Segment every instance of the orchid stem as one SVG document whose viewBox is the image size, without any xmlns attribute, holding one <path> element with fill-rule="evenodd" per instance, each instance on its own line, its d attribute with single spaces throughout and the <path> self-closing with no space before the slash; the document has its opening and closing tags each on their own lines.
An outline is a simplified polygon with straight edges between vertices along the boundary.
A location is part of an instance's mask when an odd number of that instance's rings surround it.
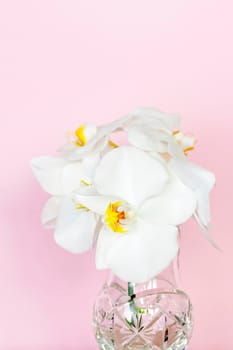
<svg viewBox="0 0 233 350">
<path fill-rule="evenodd" d="M 128 282 L 128 294 L 130 297 L 134 296 L 135 286 L 135 284 L 131 282 Z"/>
<path fill-rule="evenodd" d="M 136 307 L 135 309 L 135 304 L 134 300 L 135 296 L 135 284 L 131 282 L 128 282 L 128 295 L 130 298 L 129 302 L 130 308 L 131 314 L 132 312 L 131 318 L 131 322 L 133 326 L 134 324 L 134 316 L 137 312 Z"/>
</svg>

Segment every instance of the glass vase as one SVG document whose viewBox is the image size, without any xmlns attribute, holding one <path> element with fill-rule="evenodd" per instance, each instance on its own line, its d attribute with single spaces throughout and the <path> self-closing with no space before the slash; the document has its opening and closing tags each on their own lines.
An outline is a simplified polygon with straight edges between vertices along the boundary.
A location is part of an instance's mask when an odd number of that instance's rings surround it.
<svg viewBox="0 0 233 350">
<path fill-rule="evenodd" d="M 138 284 L 128 283 L 121 280 L 111 273 L 98 297 L 94 306 L 93 320 L 95 336 L 101 350 L 185 350 L 192 334 L 193 323 L 191 302 L 187 294 L 178 288 L 177 277 L 177 263 L 175 260 L 164 272 L 147 282 Z"/>
</svg>

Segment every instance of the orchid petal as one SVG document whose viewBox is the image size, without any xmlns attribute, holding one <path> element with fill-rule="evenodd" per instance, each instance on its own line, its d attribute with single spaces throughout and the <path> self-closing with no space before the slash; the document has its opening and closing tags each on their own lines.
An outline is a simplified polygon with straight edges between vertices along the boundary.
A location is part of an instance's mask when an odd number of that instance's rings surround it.
<svg viewBox="0 0 233 350">
<path fill-rule="evenodd" d="M 42 224 L 47 228 L 54 228 L 56 223 L 56 221 L 59 211 L 62 199 L 58 196 L 54 196 L 50 197 L 44 206 L 43 211 L 42 209 L 41 220 Z"/>
<path fill-rule="evenodd" d="M 205 169 L 198 166 L 185 159 L 186 160 L 176 159 L 172 159 L 169 163 L 170 167 L 185 185 L 194 191 L 197 197 L 197 209 L 196 214 L 202 226 L 206 228 L 210 225 L 210 213 L 209 198 L 209 194 L 215 184 L 215 178 L 214 174 L 210 172 Z"/>
<path fill-rule="evenodd" d="M 109 268 L 119 277 L 123 280 L 138 283 L 144 282 L 159 274 L 162 270 L 166 268 L 178 252 L 178 231 L 176 227 L 167 225 L 162 225 L 154 226 L 138 220 L 132 228 L 132 230 L 124 234 L 120 234 L 114 233 L 106 227 L 101 230 L 97 243 L 96 262 L 97 269 Z"/>
<path fill-rule="evenodd" d="M 89 183 L 93 183 L 92 182 L 95 172 L 97 166 L 100 161 L 100 155 L 99 153 L 95 153 L 84 157 L 82 161 L 82 170 L 83 178 L 80 180 L 83 180 Z"/>
<path fill-rule="evenodd" d="M 100 194 L 113 196 L 124 199 L 126 201 L 136 207 L 144 200 L 148 197 L 160 194 L 164 188 L 168 179 L 168 175 L 166 167 L 160 162 L 149 155 L 135 148 L 124 146 L 123 147 L 115 149 L 104 156 L 96 170 L 96 175 L 94 180 L 97 190 Z"/>
<path fill-rule="evenodd" d="M 100 126 L 100 131 L 101 129 L 102 134 L 109 134 L 113 132 L 118 131 L 125 129 L 130 122 L 131 122 L 132 118 L 132 116 L 130 115 L 126 115 L 110 123 Z"/>
<path fill-rule="evenodd" d="M 78 162 L 66 162 L 63 158 L 57 157 L 47 157 L 45 156 L 43 157 L 34 158 L 31 162 L 33 172 L 35 176 L 44 190 L 52 195 L 62 195 L 67 194 L 71 192 L 78 187 L 81 177 L 82 179 L 81 164 Z"/>
<path fill-rule="evenodd" d="M 195 212 L 194 216 L 197 222 L 200 226 L 202 230 L 202 232 L 204 236 L 213 247 L 221 252 L 222 252 L 222 250 L 217 244 L 214 240 L 209 233 L 209 227 L 204 227 L 203 225 L 196 213 Z"/>
<path fill-rule="evenodd" d="M 153 224 L 160 223 L 166 223 L 177 226 L 186 221 L 194 214 L 196 207 L 197 202 L 195 193 L 187 187 L 175 176 L 171 176 L 170 180 L 166 187 L 165 191 L 158 197 L 152 197 L 145 201 L 140 209 L 139 214 L 143 219 Z"/>
<path fill-rule="evenodd" d="M 138 108 L 129 113 L 129 114 L 132 118 L 132 125 L 146 125 L 150 127 L 155 128 L 162 130 L 172 131 L 175 129 L 179 129 L 180 123 L 180 119 L 178 115 L 164 113 L 157 109 L 151 108 Z"/>
<path fill-rule="evenodd" d="M 173 141 L 173 136 L 160 130 L 157 130 L 147 126 L 134 126 L 128 129 L 128 139 L 130 143 L 131 144 L 136 147 L 145 151 L 155 151 L 160 153 L 164 153 L 167 152 L 168 148 L 167 144 Z"/>
<path fill-rule="evenodd" d="M 86 194 L 84 195 L 80 193 L 75 193 L 74 198 L 75 202 L 81 205 L 82 205 L 93 212 L 99 215 L 104 215 L 104 214 L 109 203 L 113 203 L 119 201 L 118 197 L 98 195 L 88 195 Z"/>
<path fill-rule="evenodd" d="M 90 153 L 94 153 L 103 151 L 107 145 L 110 137 L 111 133 L 121 130 L 125 128 L 131 117 L 127 115 L 111 123 L 100 126 L 97 130 L 96 134 L 87 144 L 82 147 L 78 147 L 73 143 L 69 143 L 63 146 L 60 150 L 69 160 L 78 160 L 83 159 L 83 157 Z"/>
<path fill-rule="evenodd" d="M 83 209 L 76 209 L 75 205 L 70 197 L 65 197 L 62 204 L 59 215 L 57 219 L 55 230 L 54 238 L 57 244 L 63 248 L 73 253 L 81 253 L 87 251 L 92 248 L 95 232 L 97 221 L 96 216 L 92 213 Z"/>
<path fill-rule="evenodd" d="M 87 155 L 93 153 L 91 154 L 97 153 L 101 151 L 107 146 L 109 137 L 108 135 L 103 135 L 103 134 L 99 129 L 96 135 L 96 136 L 85 145 L 81 147 L 77 147 L 76 145 L 72 143 L 68 143 L 62 146 L 59 150 L 66 158 L 66 159 L 74 161 L 77 160 L 77 161 L 82 159 Z"/>
<path fill-rule="evenodd" d="M 167 151 L 175 160 L 175 158 L 180 159 L 185 159 L 185 156 L 184 151 L 181 145 L 176 142 L 174 138 L 173 140 L 170 140 L 172 141 L 168 143 L 168 151 Z"/>
</svg>

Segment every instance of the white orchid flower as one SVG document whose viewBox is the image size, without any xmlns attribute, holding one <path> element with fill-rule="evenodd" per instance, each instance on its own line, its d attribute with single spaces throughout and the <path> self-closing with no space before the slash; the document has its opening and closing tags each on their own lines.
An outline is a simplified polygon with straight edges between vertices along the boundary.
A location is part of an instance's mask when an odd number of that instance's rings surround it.
<svg viewBox="0 0 233 350">
<path fill-rule="evenodd" d="M 126 126 L 129 120 L 130 120 L 130 116 L 127 115 L 111 123 L 101 126 L 97 127 L 91 124 L 84 123 L 76 129 L 74 133 L 71 133 L 67 143 L 60 150 L 64 157 L 70 160 L 77 160 L 81 159 L 86 156 L 97 152 L 101 152 L 109 146 L 113 148 L 118 147 L 110 139 L 112 133 L 118 131 L 123 130 Z"/>
<path fill-rule="evenodd" d="M 93 175 L 96 167 L 100 159 L 99 154 L 93 154 L 79 161 L 70 161 L 62 157 L 51 157 L 45 156 L 39 157 L 32 159 L 31 164 L 33 172 L 35 176 L 44 190 L 50 194 L 56 196 L 63 196 L 69 194 L 78 188 L 83 181 L 88 183 L 92 181 Z"/>
<path fill-rule="evenodd" d="M 140 128 L 152 123 L 154 128 L 161 129 L 170 130 L 170 128 L 174 128 L 179 123 L 179 119 L 176 115 L 171 119 L 169 115 L 166 115 L 157 110 L 151 109 L 136 109 L 136 110 L 111 123 L 106 124 L 98 127 L 88 123 L 82 123 L 74 132 L 68 133 L 68 141 L 60 150 L 63 156 L 71 160 L 78 160 L 91 153 L 101 152 L 110 146 L 110 147 L 115 148 L 118 146 L 111 141 L 111 134 L 118 131 L 125 130 L 130 130 L 134 136 L 134 132 L 137 133 L 135 129 Z M 166 118 L 165 125 L 164 122 L 164 118 Z"/>
<path fill-rule="evenodd" d="M 99 195 L 87 195 L 77 194 L 76 200 L 92 211 L 102 216 L 104 225 L 99 234 L 97 242 L 96 263 L 98 269 L 109 268 L 118 276 L 125 281 L 140 282 L 146 281 L 159 273 L 167 267 L 178 251 L 178 230 L 176 226 L 186 221 L 194 213 L 196 206 L 196 198 L 193 192 L 167 170 L 166 165 L 142 151 L 130 146 L 123 146 L 108 153 L 104 156 L 96 170 L 94 184 Z"/>
<path fill-rule="evenodd" d="M 99 155 L 96 153 L 85 158 L 79 161 L 69 161 L 61 157 L 42 157 L 34 158 L 31 162 L 33 172 L 43 189 L 51 195 L 44 207 L 42 211 L 41 220 L 43 225 L 50 228 L 55 227 L 54 238 L 57 244 L 66 249 L 72 252 L 79 253 L 88 250 L 92 247 L 96 224 L 98 220 L 97 216 L 84 207 L 79 205 L 72 200 L 72 192 L 83 187 L 89 190 L 89 186 L 92 182 L 93 174 L 100 159 Z"/>
<path fill-rule="evenodd" d="M 203 228 L 207 229 L 210 224 L 210 217 L 209 194 L 215 183 L 215 178 L 214 174 L 190 162 L 187 157 L 189 151 L 195 150 L 196 138 L 190 134 L 185 134 L 180 131 L 180 122 L 178 116 L 168 115 L 163 113 L 155 109 L 139 108 L 132 112 L 131 113 L 131 119 L 127 129 L 129 142 L 136 147 L 145 151 L 149 152 L 157 157 L 157 153 L 167 160 L 172 170 L 186 186 L 193 190 L 197 197 L 198 203 L 195 216 L 198 222 Z M 209 236 L 208 240 L 213 243 Z"/>
<path fill-rule="evenodd" d="M 130 113 L 130 121 L 126 127 L 129 142 L 134 146 L 145 151 L 152 152 L 158 152 L 169 158 L 173 156 L 183 158 L 189 151 L 193 150 L 196 140 L 192 135 L 184 134 L 179 130 L 180 126 L 180 120 L 179 116 L 175 115 L 166 114 L 158 110 L 151 108 L 138 108 Z"/>
</svg>

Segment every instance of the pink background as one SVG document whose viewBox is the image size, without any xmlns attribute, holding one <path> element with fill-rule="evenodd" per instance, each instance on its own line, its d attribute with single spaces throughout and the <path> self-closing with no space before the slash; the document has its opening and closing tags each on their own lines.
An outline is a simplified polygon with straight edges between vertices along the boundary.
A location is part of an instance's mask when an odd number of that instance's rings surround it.
<svg viewBox="0 0 233 350">
<path fill-rule="evenodd" d="M 0 88 L 1 150 L 0 213 L 1 222 L 0 235 L 0 350 L 72 350 L 77 349 L 88 350 L 97 349 L 91 327 L 92 304 L 97 293 L 104 280 L 106 272 L 95 271 L 93 251 L 81 256 L 71 255 L 55 245 L 51 232 L 43 229 L 39 221 L 41 209 L 47 197 L 39 187 L 29 168 L 29 160 L 34 156 L 53 153 L 58 146 L 62 144 L 64 131 L 71 130 L 85 120 L 95 123 L 110 121 L 138 106 L 156 106 L 168 112 L 179 112 L 183 119 L 183 131 L 191 131 L 199 138 L 198 146 L 191 157 L 216 173 L 218 182 L 212 197 L 213 236 L 223 250 L 223 254 L 216 251 L 206 242 L 197 226 L 192 222 L 188 223 L 183 231 L 181 260 L 183 287 L 191 296 L 195 309 L 195 331 L 189 350 L 232 350 L 233 344 L 232 266 L 233 262 L 232 208 L 233 188 L 232 146 L 233 112 L 233 54 L 232 45 L 233 27 L 232 16 L 233 6 L 231 0 L 139 0 L 56 0 L 25 1 L 9 0 L 0 2 Z"/>
</svg>

